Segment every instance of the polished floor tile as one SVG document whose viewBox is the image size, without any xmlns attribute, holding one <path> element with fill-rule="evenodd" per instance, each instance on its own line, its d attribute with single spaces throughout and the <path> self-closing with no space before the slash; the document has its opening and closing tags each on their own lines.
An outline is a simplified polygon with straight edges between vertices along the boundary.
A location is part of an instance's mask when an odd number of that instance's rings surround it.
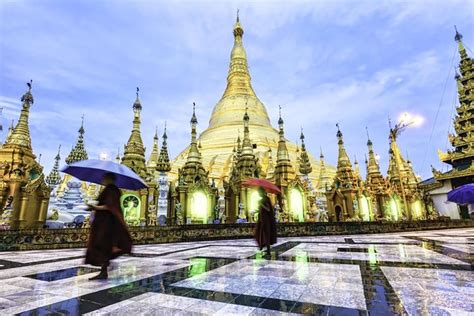
<svg viewBox="0 0 474 316">
<path fill-rule="evenodd" d="M 146 245 L 136 245 L 131 256 L 124 256 L 115 260 L 110 268 L 108 280 L 88 281 L 98 269 L 83 264 L 84 249 L 0 252 L 0 315 L 50 315 L 265 315 L 309 314 L 324 315 L 474 315 L 474 285 L 472 252 L 474 245 L 474 229 L 460 229 L 407 232 L 400 233 L 279 238 L 278 243 L 273 245 L 271 256 L 265 256 L 257 248 L 253 239 L 241 239 Z"/>
</svg>

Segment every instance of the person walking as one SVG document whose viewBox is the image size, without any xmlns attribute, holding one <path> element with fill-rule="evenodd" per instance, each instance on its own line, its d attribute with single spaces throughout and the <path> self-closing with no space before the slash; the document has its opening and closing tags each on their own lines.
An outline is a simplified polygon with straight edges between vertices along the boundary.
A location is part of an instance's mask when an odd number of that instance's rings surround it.
<svg viewBox="0 0 474 316">
<path fill-rule="evenodd" d="M 277 242 L 277 238 L 276 221 L 273 207 L 267 193 L 263 187 L 259 187 L 258 191 L 261 198 L 258 211 L 259 213 L 258 220 L 255 227 L 255 238 L 258 245 L 261 250 L 266 247 L 266 254 L 270 256 L 270 246 Z"/>
<path fill-rule="evenodd" d="M 91 211 L 94 211 L 94 216 L 90 228 L 90 233 L 87 247 L 85 263 L 101 267 L 100 273 L 94 277 L 88 280 L 108 279 L 108 274 L 107 270 L 111 260 L 123 254 L 130 254 L 132 247 L 132 239 L 128 230 L 120 205 L 121 190 L 115 185 L 116 177 L 114 173 L 106 173 L 103 177 L 102 184 L 104 187 L 98 198 L 98 205 L 87 204 Z"/>
</svg>

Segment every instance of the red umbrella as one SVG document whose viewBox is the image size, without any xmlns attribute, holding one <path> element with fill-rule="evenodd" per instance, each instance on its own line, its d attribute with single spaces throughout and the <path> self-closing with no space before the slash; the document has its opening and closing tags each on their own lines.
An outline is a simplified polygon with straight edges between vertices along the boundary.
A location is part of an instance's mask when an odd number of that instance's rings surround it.
<svg viewBox="0 0 474 316">
<path fill-rule="evenodd" d="M 279 194 L 281 191 L 276 185 L 269 181 L 265 179 L 261 179 L 253 178 L 252 179 L 248 179 L 243 181 L 242 184 L 243 187 L 250 187 L 254 186 L 261 187 L 266 191 L 269 193 Z"/>
</svg>

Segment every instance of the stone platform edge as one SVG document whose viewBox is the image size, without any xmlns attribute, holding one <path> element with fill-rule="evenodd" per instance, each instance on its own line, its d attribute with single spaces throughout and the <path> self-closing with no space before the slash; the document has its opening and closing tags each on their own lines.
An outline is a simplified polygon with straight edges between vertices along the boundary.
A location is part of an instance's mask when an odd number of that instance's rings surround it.
<svg viewBox="0 0 474 316">
<path fill-rule="evenodd" d="M 474 219 L 455 220 L 441 219 L 442 220 L 418 221 L 382 222 L 339 222 L 281 223 L 277 225 L 278 237 L 284 237 L 365 234 L 447 229 L 452 228 L 467 228 L 474 227 Z M 163 226 L 145 227 L 130 227 L 130 232 L 135 244 L 148 244 L 180 242 L 249 238 L 253 237 L 254 224 L 210 224 L 206 225 Z M 35 230 L 8 230 L 0 231 L 0 251 L 31 250 L 50 249 L 73 248 L 85 247 L 90 229 L 37 229 Z"/>
</svg>

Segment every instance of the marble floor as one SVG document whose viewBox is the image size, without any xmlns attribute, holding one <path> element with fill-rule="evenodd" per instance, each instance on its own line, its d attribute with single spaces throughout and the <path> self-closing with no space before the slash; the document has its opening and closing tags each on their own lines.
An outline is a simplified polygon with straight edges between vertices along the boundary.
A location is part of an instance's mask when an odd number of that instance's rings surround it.
<svg viewBox="0 0 474 316">
<path fill-rule="evenodd" d="M 258 251 L 253 240 L 243 239 L 134 246 L 133 255 L 120 257 L 111 264 L 108 280 L 88 281 L 99 269 L 84 264 L 84 249 L 0 252 L 0 315 L 223 315 L 294 315 L 301 314 L 324 315 L 474 315 L 474 281 L 473 266 L 474 228 L 385 234 L 279 238 L 269 257 Z"/>
</svg>

